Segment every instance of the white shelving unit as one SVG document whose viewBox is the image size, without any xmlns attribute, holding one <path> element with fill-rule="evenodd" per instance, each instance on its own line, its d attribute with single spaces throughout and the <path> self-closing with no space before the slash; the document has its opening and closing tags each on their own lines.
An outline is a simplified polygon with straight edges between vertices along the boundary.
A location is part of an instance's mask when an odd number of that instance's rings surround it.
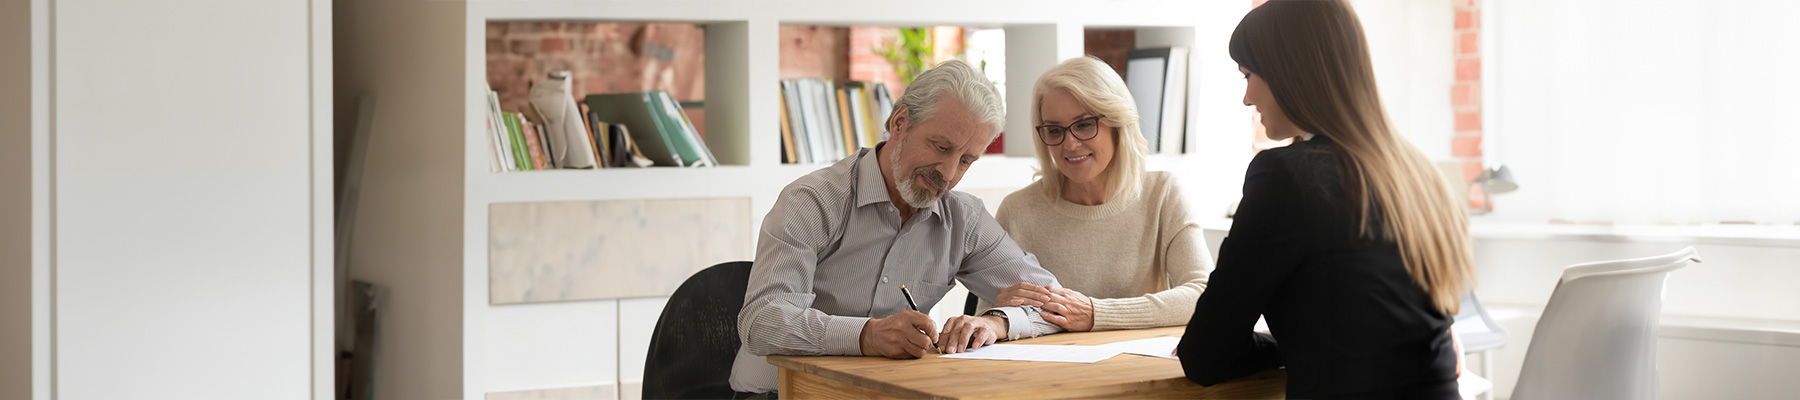
<svg viewBox="0 0 1800 400">
<path fill-rule="evenodd" d="M 779 158 L 778 103 L 779 82 L 778 26 L 785 25 L 961 26 L 1005 29 L 1010 136 L 1004 157 L 989 156 L 976 163 L 956 189 L 998 194 L 1028 185 L 1036 164 L 1027 130 L 1030 82 L 1058 61 L 1082 55 L 1083 28 L 1137 29 L 1138 47 L 1171 45 L 1192 47 L 1188 133 L 1200 152 L 1152 157 L 1151 169 L 1207 171 L 1184 175 L 1185 188 L 1235 187 L 1247 159 L 1248 113 L 1240 104 L 1241 78 L 1223 49 L 1232 28 L 1249 6 L 1247 2 L 1137 1 L 924 1 L 904 2 L 802 0 L 641 1 L 637 0 L 461 1 L 407 0 L 345 6 L 341 40 L 352 42 L 340 60 L 345 95 L 373 89 L 390 108 L 378 110 L 361 213 L 376 216 L 358 223 L 353 276 L 390 287 L 375 383 L 379 397 L 413 398 L 434 397 L 483 398 L 495 392 L 583 387 L 633 399 L 642 377 L 643 349 L 664 299 L 632 299 L 513 305 L 488 304 L 488 209 L 492 203 L 645 199 L 749 198 L 751 206 L 751 237 L 783 186 L 822 165 L 783 165 Z M 672 168 L 490 172 L 486 116 L 485 25 L 491 21 L 678 22 L 705 25 L 707 144 L 725 167 L 699 169 Z M 1223 208 L 1234 196 L 1207 192 L 1189 196 L 1201 207 Z M 517 355 L 542 353 L 542 363 L 520 363 Z M 569 321 L 593 317 L 618 319 L 609 325 Z M 585 349 L 583 354 L 557 354 L 559 348 Z"/>
</svg>

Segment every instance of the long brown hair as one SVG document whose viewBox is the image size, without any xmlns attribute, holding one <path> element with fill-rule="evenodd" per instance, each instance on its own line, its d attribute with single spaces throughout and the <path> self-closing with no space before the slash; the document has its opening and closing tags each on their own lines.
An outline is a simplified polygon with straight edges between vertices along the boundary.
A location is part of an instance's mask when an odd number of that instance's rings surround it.
<svg viewBox="0 0 1800 400">
<path fill-rule="evenodd" d="M 1441 173 L 1420 151 L 1394 131 L 1380 100 L 1364 33 L 1355 11 L 1343 0 L 1301 1 L 1273 1 L 1253 9 L 1240 23 L 1230 39 L 1230 55 L 1241 66 L 1264 79 L 1280 110 L 1302 131 L 1324 136 L 1335 142 L 1352 223 L 1360 237 L 1390 239 L 1398 245 L 1406 270 L 1445 316 L 1457 313 L 1462 293 L 1474 283 L 1473 258 L 1466 211 L 1459 207 Z"/>
</svg>

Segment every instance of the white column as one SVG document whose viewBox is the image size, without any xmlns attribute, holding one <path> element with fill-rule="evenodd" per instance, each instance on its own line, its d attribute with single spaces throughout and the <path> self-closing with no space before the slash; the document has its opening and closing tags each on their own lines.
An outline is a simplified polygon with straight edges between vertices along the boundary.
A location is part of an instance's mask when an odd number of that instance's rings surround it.
<svg viewBox="0 0 1800 400">
<path fill-rule="evenodd" d="M 1066 59 L 1083 55 L 1083 25 L 1065 22 L 1049 24 L 1026 24 L 1005 26 L 1007 87 L 1006 100 L 1007 121 L 1006 126 L 1005 154 L 1010 157 L 1035 157 L 1031 136 L 1035 134 L 1031 122 L 1031 104 L 1032 88 L 1037 78 L 1045 71 Z"/>
</svg>

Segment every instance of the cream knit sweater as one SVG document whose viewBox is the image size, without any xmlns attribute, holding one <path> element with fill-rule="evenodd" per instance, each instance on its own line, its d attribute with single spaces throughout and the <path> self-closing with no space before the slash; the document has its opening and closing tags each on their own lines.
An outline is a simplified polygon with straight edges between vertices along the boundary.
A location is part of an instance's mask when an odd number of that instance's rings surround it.
<svg viewBox="0 0 1800 400">
<path fill-rule="evenodd" d="M 1085 206 L 1046 196 L 1041 180 L 1007 196 L 996 213 L 996 219 L 1023 250 L 1036 255 L 1042 266 L 1055 275 L 1061 284 L 1094 299 L 1094 330 L 1132 329 L 1186 324 L 1214 266 L 1200 226 L 1191 217 L 1173 176 L 1165 171 L 1145 172 L 1140 198 L 1130 202 L 1112 201 L 1098 206 Z"/>
</svg>

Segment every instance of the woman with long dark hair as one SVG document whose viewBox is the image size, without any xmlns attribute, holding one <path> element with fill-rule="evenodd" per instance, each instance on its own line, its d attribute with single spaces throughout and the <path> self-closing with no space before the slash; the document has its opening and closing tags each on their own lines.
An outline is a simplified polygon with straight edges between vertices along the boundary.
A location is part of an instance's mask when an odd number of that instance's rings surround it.
<svg viewBox="0 0 1800 400">
<path fill-rule="evenodd" d="M 1457 398 L 1458 357 L 1449 328 L 1463 292 L 1471 286 L 1474 273 L 1466 216 L 1435 166 L 1392 127 L 1379 98 L 1363 30 L 1353 9 L 1344 0 L 1275 1 L 1263 4 L 1246 15 L 1230 39 L 1230 52 L 1247 81 L 1244 103 L 1255 107 L 1270 139 L 1296 138 L 1294 145 L 1260 152 L 1249 165 L 1238 212 L 1207 290 L 1201 295 L 1178 350 L 1186 376 L 1199 384 L 1210 385 L 1261 370 L 1287 366 L 1289 396 L 1309 398 Z M 1266 317 L 1271 333 L 1251 331 L 1259 315 Z"/>
</svg>

